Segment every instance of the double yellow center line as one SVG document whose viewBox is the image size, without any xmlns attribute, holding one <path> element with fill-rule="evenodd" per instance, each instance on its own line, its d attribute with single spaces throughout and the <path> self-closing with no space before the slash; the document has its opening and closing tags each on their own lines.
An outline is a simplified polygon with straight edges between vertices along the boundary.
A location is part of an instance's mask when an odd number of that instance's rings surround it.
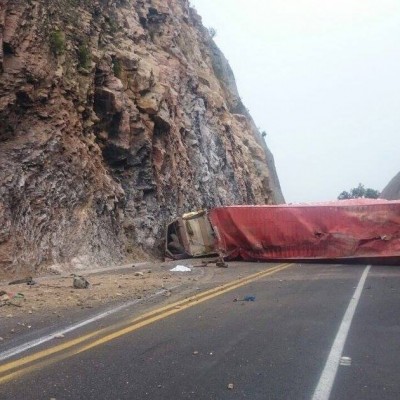
<svg viewBox="0 0 400 400">
<path fill-rule="evenodd" d="M 30 372 L 37 370 L 54 363 L 111 341 L 125 335 L 172 315 L 250 283 L 256 280 L 273 274 L 293 266 L 295 264 L 281 264 L 274 267 L 228 283 L 203 292 L 188 298 L 157 309 L 140 316 L 129 321 L 125 321 L 121 324 L 106 328 L 87 334 L 53 347 L 35 353 L 0 366 L 0 384 L 4 383 Z"/>
</svg>

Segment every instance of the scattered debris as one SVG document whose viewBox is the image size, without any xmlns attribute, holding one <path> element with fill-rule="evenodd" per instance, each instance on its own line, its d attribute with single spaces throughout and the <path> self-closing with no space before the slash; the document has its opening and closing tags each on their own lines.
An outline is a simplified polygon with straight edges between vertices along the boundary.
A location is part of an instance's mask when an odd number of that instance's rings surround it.
<svg viewBox="0 0 400 400">
<path fill-rule="evenodd" d="M 59 339 L 61 339 L 65 337 L 64 335 L 60 333 L 61 334 L 56 334 L 55 333 L 54 338 Z"/>
<path fill-rule="evenodd" d="M 17 317 L 31 317 L 40 318 L 43 314 L 50 315 L 55 319 L 63 319 L 58 314 L 65 309 L 76 309 L 94 307 L 107 304 L 111 301 L 121 302 L 125 300 L 135 300 L 139 303 L 149 294 L 157 293 L 165 299 L 171 299 L 171 288 L 176 287 L 185 282 L 190 283 L 194 276 L 192 272 L 169 272 L 169 269 L 181 264 L 191 267 L 192 263 L 188 262 L 173 262 L 162 269 L 158 266 L 142 268 L 141 264 L 136 264 L 136 269 L 130 268 L 122 273 L 118 271 L 103 271 L 92 276 L 86 275 L 90 271 L 72 271 L 62 276 L 48 276 L 36 278 L 37 284 L 33 286 L 26 286 L 26 282 L 18 286 L 8 286 L 9 282 L 20 277 L 24 279 L 25 275 L 7 279 L 0 288 L 0 318 L 8 322 Z M 73 284 L 74 279 L 72 274 L 81 275 L 89 281 L 89 289 L 76 289 Z M 11 299 L 17 291 L 23 293 L 25 297 Z M 33 325 L 30 331 L 37 327 Z M 17 304 L 15 307 L 9 303 Z M 134 275 L 139 272 L 138 276 Z"/>
<path fill-rule="evenodd" d="M 0 307 L 5 306 L 9 306 L 22 307 L 18 302 L 24 299 L 25 298 L 24 294 L 20 293 L 8 293 L 4 291 L 0 291 Z M 17 303 L 16 303 L 12 301 L 17 301 Z"/>
<path fill-rule="evenodd" d="M 36 283 L 37 282 L 34 282 L 32 277 L 27 277 L 23 279 L 16 280 L 9 282 L 9 285 L 13 285 L 27 283 L 25 284 L 32 285 Z"/>
<path fill-rule="evenodd" d="M 233 302 L 243 301 L 250 302 L 254 302 L 256 300 L 256 296 L 252 295 L 248 295 L 246 296 L 242 299 L 236 298 L 233 299 Z"/>
<path fill-rule="evenodd" d="M 73 279 L 73 287 L 76 289 L 85 289 L 89 287 L 89 283 L 86 279 L 85 277 L 73 274 L 72 273 Z"/>
<path fill-rule="evenodd" d="M 224 261 L 223 257 L 219 257 L 217 263 L 216 261 L 216 266 L 219 268 L 227 268 L 229 267 L 227 263 Z"/>
<path fill-rule="evenodd" d="M 345 366 L 351 366 L 352 359 L 349 357 L 341 357 L 340 360 L 340 365 Z"/>
<path fill-rule="evenodd" d="M 169 270 L 172 272 L 191 272 L 191 268 L 181 265 L 177 265 L 177 266 Z"/>
<path fill-rule="evenodd" d="M 233 383 L 229 383 L 227 387 L 229 390 L 233 390 L 234 388 L 234 384 Z"/>
<path fill-rule="evenodd" d="M 211 264 L 216 264 L 217 267 L 222 268 L 228 268 L 229 266 L 224 260 L 222 256 L 221 256 L 216 259 L 209 260 L 205 261 L 203 260 L 201 265 L 196 265 L 193 267 L 207 267 Z"/>
</svg>

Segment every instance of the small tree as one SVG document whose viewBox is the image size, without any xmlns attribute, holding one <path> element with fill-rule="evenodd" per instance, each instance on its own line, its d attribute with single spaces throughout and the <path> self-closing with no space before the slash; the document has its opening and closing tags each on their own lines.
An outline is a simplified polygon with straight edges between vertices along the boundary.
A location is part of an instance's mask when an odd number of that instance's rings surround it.
<svg viewBox="0 0 400 400">
<path fill-rule="evenodd" d="M 380 192 L 377 190 L 369 188 L 367 188 L 365 192 L 365 196 L 363 197 L 367 198 L 376 199 L 380 196 Z"/>
<path fill-rule="evenodd" d="M 376 199 L 379 197 L 380 193 L 379 191 L 371 188 L 365 188 L 364 184 L 358 183 L 360 184 L 356 187 L 351 189 L 350 192 L 345 191 L 341 192 L 339 196 L 338 195 L 338 200 L 350 199 L 363 198 L 367 198 Z"/>
<path fill-rule="evenodd" d="M 351 199 L 352 198 L 349 192 L 345 191 L 343 191 L 343 193 L 342 191 L 338 197 L 338 201 L 339 200 Z"/>
<path fill-rule="evenodd" d="M 213 40 L 217 34 L 217 30 L 215 28 L 211 27 L 210 26 L 208 30 L 210 35 Z"/>
</svg>

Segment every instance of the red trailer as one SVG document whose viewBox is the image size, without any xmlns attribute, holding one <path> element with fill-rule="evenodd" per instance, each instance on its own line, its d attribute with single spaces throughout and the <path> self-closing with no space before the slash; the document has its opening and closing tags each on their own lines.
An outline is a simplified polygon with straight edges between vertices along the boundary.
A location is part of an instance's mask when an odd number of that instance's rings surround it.
<svg viewBox="0 0 400 400">
<path fill-rule="evenodd" d="M 215 208 L 209 211 L 209 218 L 216 237 L 216 251 L 228 259 L 239 258 L 246 260 L 285 260 L 350 259 L 359 258 L 400 260 L 400 201 L 356 199 L 326 203 L 266 206 L 235 206 Z"/>
</svg>

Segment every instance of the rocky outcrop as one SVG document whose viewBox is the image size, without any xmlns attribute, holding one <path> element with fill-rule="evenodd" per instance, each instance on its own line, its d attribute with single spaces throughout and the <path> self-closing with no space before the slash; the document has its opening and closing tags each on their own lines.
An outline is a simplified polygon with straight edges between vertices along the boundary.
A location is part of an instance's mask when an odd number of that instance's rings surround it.
<svg viewBox="0 0 400 400">
<path fill-rule="evenodd" d="M 400 199 L 400 171 L 389 183 L 383 190 L 380 196 L 381 198 L 389 200 L 396 200 Z"/>
<path fill-rule="evenodd" d="M 42 266 L 68 263 L 74 266 L 104 265 L 137 256 L 137 251 L 154 252 L 161 243 L 165 223 L 179 214 L 201 208 L 232 204 L 258 204 L 283 202 L 272 156 L 240 99 L 229 64 L 202 25 L 201 19 L 185 0 L 28 0 L 0 0 L 0 268 L 11 270 L 22 268 L 36 269 Z"/>
</svg>

